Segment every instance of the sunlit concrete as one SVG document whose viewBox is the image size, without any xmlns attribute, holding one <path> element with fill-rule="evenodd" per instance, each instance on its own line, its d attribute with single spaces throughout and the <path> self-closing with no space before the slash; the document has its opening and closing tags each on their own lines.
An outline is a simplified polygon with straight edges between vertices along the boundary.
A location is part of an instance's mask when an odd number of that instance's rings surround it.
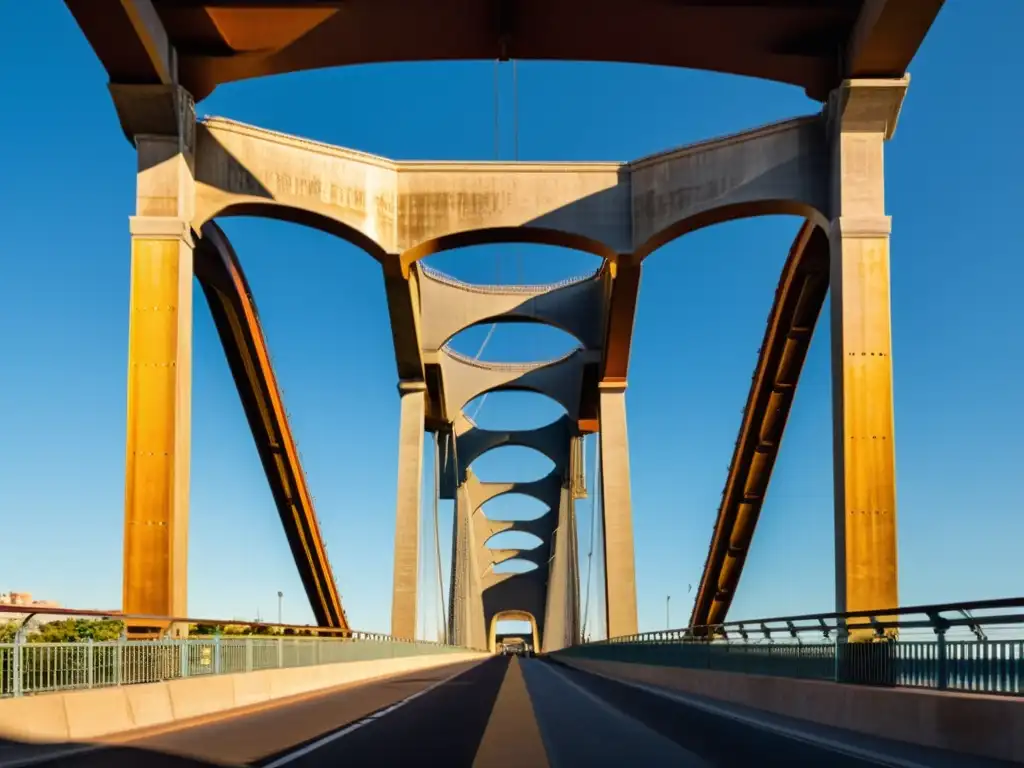
<svg viewBox="0 0 1024 768">
<path fill-rule="evenodd" d="M 190 7 L 160 0 L 68 0 L 68 5 L 108 70 L 117 114 L 138 155 L 136 215 L 132 219 L 132 276 L 125 532 L 125 608 L 142 613 L 184 614 L 191 372 L 191 280 L 194 244 L 214 217 L 256 215 L 314 226 L 357 244 L 380 263 L 388 303 L 402 400 L 397 513 L 393 628 L 404 633 L 415 627 L 419 467 L 423 431 L 441 434 L 458 509 L 455 532 L 468 607 L 484 592 L 473 522 L 480 510 L 458 449 L 478 453 L 516 439 L 540 441 L 552 453 L 554 437 L 479 436 L 466 442 L 465 404 L 487 392 L 521 388 L 547 395 L 565 407 L 568 420 L 562 481 L 571 502 L 580 496 L 572 443 L 588 431 L 600 433 L 609 632 L 628 635 L 636 631 L 636 600 L 625 396 L 632 330 L 644 259 L 672 239 L 718 222 L 777 213 L 800 215 L 829 236 L 832 309 L 838 608 L 878 608 L 896 604 L 896 541 L 888 256 L 890 222 L 884 207 L 883 143 L 892 136 L 908 81 L 904 70 L 940 7 L 938 0 L 852 1 L 781 16 L 766 7 L 758 25 L 726 24 L 722 29 L 757 29 L 761 37 L 714 45 L 711 20 L 754 20 L 754 10 L 628 9 L 603 48 L 598 30 L 580 28 L 561 34 L 558 9 L 511 12 L 485 34 L 479 17 L 443 2 L 432 10 L 432 31 L 399 55 L 393 26 L 384 37 L 373 32 L 371 3 L 289 12 L 269 26 L 263 10 Z M 530 56 L 655 61 L 757 75 L 801 85 L 826 106 L 819 112 L 625 162 L 513 163 L 397 161 L 220 118 L 196 122 L 193 96 L 204 97 L 220 82 L 314 66 L 400 58 L 476 56 L 490 41 Z M 419 266 L 421 259 L 447 249 L 498 241 L 536 242 L 583 250 L 606 260 L 596 275 L 569 283 L 513 289 L 468 286 Z M 484 363 L 455 353 L 445 343 L 460 330 L 483 321 L 548 322 L 580 340 L 580 349 L 558 360 L 519 364 Z M 723 552 L 742 505 L 720 512 L 699 599 L 709 615 L 723 616 L 739 578 L 743 548 Z M 529 590 L 554 583 L 544 574 L 523 581 L 523 597 L 546 604 Z M 465 614 L 477 643 L 485 642 L 489 601 L 482 620 Z M 363 36 L 355 59 L 338 42 L 356 31 Z M 778 52 L 799 40 L 817 42 L 800 56 Z M 646 19 L 643 36 L 622 34 L 637 17 Z M 685 46 L 680 31 L 701 36 L 702 45 Z M 669 34 L 675 55 L 655 44 Z M 206 29 L 200 54 L 193 27 Z"/>
</svg>

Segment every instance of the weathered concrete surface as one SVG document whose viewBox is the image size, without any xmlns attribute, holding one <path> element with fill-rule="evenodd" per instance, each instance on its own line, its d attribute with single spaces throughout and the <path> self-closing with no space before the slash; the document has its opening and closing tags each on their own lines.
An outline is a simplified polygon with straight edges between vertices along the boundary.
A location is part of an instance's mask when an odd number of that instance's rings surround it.
<svg viewBox="0 0 1024 768">
<path fill-rule="evenodd" d="M 791 213 L 824 219 L 828 208 L 828 147 L 823 117 L 815 114 L 665 152 L 629 163 L 512 163 L 400 162 L 219 118 L 210 118 L 197 125 L 194 228 L 216 216 L 255 214 L 297 221 L 347 238 L 382 260 L 399 257 L 406 274 L 410 263 L 443 249 L 486 242 L 526 239 L 581 249 L 613 260 L 621 253 L 642 258 L 669 239 L 721 220 L 771 213 Z"/>
</svg>

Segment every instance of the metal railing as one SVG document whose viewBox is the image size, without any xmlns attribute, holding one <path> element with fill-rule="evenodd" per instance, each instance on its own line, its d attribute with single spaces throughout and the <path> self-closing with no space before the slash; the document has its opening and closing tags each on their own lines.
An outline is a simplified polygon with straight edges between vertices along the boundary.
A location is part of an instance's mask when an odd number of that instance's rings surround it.
<svg viewBox="0 0 1024 768">
<path fill-rule="evenodd" d="M 816 614 L 734 622 L 612 638 L 564 649 L 562 655 L 593 659 L 872 685 L 918 687 L 1020 696 L 1024 695 L 1024 597 L 964 603 L 918 606 L 875 612 Z M 951 632 L 965 635 L 961 638 L 949 636 Z"/>
<path fill-rule="evenodd" d="M 241 628 L 248 631 L 281 631 L 329 633 L 328 637 L 272 635 L 236 635 L 208 634 L 179 639 L 164 638 L 144 640 L 131 640 L 123 633 L 118 639 L 102 641 L 87 639 L 71 642 L 43 642 L 25 632 L 25 619 L 11 642 L 0 644 L 0 697 L 157 682 L 190 677 L 433 654 L 464 651 L 459 647 L 431 641 L 402 640 L 378 633 L 326 630 L 318 627 L 211 620 L 195 620 L 54 609 L 36 610 L 40 613 L 92 618 L 161 620 L 168 624 Z M 32 607 L 0 606 L 0 622 L 5 613 L 32 613 Z"/>
</svg>

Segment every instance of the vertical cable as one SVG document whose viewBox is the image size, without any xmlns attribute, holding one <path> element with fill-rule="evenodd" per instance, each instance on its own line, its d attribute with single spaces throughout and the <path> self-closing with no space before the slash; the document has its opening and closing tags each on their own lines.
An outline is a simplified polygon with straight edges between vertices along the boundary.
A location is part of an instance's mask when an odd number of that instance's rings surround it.
<svg viewBox="0 0 1024 768">
<path fill-rule="evenodd" d="M 438 616 L 438 624 L 443 625 L 445 611 L 443 589 L 443 582 L 439 533 L 439 510 L 440 488 L 440 460 L 439 437 L 438 432 L 434 431 L 434 483 L 433 506 L 433 532 L 438 590 L 438 596 L 440 607 L 440 612 Z"/>
</svg>

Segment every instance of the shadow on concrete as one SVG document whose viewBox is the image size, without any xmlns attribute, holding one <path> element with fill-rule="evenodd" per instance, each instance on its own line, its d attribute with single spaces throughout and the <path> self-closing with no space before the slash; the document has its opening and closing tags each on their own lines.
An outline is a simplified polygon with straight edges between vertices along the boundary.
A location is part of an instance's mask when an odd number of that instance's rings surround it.
<svg viewBox="0 0 1024 768">
<path fill-rule="evenodd" d="M 236 763 L 213 762 L 203 759 L 171 754 L 135 746 L 78 742 L 56 743 L 32 743 L 0 738 L 0 768 L 17 768 L 30 766 L 44 768 L 56 767 L 79 768 L 119 768 L 131 766 L 143 766 L 147 768 L 208 768 L 241 765 Z"/>
</svg>

